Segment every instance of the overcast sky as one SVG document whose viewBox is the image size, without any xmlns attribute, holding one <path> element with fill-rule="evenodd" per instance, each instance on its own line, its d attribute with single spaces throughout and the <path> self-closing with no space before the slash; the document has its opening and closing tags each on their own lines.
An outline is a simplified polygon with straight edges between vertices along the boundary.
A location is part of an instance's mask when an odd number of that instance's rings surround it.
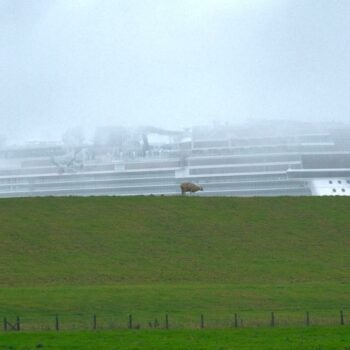
<svg viewBox="0 0 350 350">
<path fill-rule="evenodd" d="M 55 138 L 66 129 L 81 125 L 88 131 L 99 125 L 142 125 L 151 124 L 169 128 L 177 128 L 216 121 L 238 122 L 257 119 L 345 120 L 350 119 L 350 0 L 345 0 L 0 0 L 0 110 L 1 132 L 10 138 L 33 139 Z"/>
</svg>

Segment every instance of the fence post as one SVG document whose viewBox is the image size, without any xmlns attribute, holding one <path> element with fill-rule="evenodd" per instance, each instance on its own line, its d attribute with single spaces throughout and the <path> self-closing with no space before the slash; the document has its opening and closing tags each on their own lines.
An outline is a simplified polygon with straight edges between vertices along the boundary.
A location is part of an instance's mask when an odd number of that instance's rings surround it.
<svg viewBox="0 0 350 350">
<path fill-rule="evenodd" d="M 7 331 L 7 320 L 5 316 L 4 321 L 4 331 Z"/>
<path fill-rule="evenodd" d="M 166 314 L 165 317 L 165 328 L 168 329 L 169 329 L 169 321 L 168 314 Z"/>
<path fill-rule="evenodd" d="M 275 325 L 275 317 L 274 312 L 271 312 L 271 327 L 274 327 Z"/>
<path fill-rule="evenodd" d="M 345 324 L 344 319 L 344 315 L 342 309 L 340 312 L 340 324 L 343 325 Z"/>
<path fill-rule="evenodd" d="M 234 327 L 237 328 L 238 328 L 238 317 L 237 313 L 235 313 L 234 322 Z"/>
<path fill-rule="evenodd" d="M 20 319 L 18 315 L 16 318 L 16 325 L 17 331 L 20 331 Z"/>
<path fill-rule="evenodd" d="M 310 324 L 310 317 L 309 312 L 306 312 L 306 325 L 309 326 Z"/>
<path fill-rule="evenodd" d="M 132 320 L 132 316 L 130 313 L 128 323 L 128 328 L 131 329 L 133 328 Z"/>
<path fill-rule="evenodd" d="M 204 316 L 205 315 L 201 314 L 200 323 L 200 328 L 203 329 L 204 327 Z"/>
<path fill-rule="evenodd" d="M 96 330 L 97 328 L 97 318 L 95 313 L 93 316 L 93 330 Z"/>
<path fill-rule="evenodd" d="M 59 331 L 59 319 L 57 314 L 55 317 L 55 330 L 58 331 Z"/>
</svg>

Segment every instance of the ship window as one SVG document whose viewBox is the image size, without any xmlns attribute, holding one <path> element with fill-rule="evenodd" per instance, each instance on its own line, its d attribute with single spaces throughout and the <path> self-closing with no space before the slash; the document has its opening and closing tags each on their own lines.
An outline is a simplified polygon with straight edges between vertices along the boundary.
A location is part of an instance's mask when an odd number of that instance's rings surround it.
<svg viewBox="0 0 350 350">
<path fill-rule="evenodd" d="M 338 183 L 341 184 L 343 182 L 340 180 L 338 180 Z"/>
<path fill-rule="evenodd" d="M 350 180 L 347 180 L 347 183 L 350 184 Z"/>
<path fill-rule="evenodd" d="M 333 184 L 333 181 L 329 181 L 329 184 Z"/>
<path fill-rule="evenodd" d="M 338 191 L 334 188 L 333 191 L 334 193 Z"/>
<path fill-rule="evenodd" d="M 347 191 L 343 188 L 342 191 L 343 192 Z"/>
</svg>

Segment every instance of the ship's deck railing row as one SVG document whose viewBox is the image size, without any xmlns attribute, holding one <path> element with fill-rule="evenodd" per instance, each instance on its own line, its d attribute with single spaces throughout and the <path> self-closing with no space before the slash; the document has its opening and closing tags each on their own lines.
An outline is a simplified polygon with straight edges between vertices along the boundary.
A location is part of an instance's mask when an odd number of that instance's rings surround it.
<svg viewBox="0 0 350 350">
<path fill-rule="evenodd" d="M 30 177 L 14 178 L 0 179 L 0 185 L 11 186 L 14 188 L 18 185 L 35 185 L 46 184 L 50 185 L 57 184 L 61 184 L 68 186 L 73 183 L 79 184 L 80 183 L 94 183 L 96 182 L 101 183 L 111 181 L 117 184 L 149 183 L 156 183 L 156 184 L 169 182 L 180 183 L 186 181 L 190 181 L 203 184 L 210 183 L 222 183 L 256 181 L 287 180 L 286 172 L 269 172 L 265 173 L 247 173 L 233 174 L 211 175 L 201 175 L 181 177 L 175 178 L 174 176 L 154 177 L 121 178 L 114 176 L 101 176 L 102 174 L 96 177 L 86 176 L 66 176 L 62 178 L 60 177 Z"/>
<path fill-rule="evenodd" d="M 345 177 L 349 177 L 350 179 L 350 168 L 345 168 L 339 169 L 341 168 L 337 169 L 291 169 L 287 170 L 287 176 L 292 179 L 309 179 L 328 178 Z"/>
<path fill-rule="evenodd" d="M 218 166 L 212 166 L 190 167 L 189 171 L 191 175 L 202 174 L 211 174 L 228 173 L 251 172 L 256 172 L 260 171 L 263 172 L 272 171 L 285 170 L 296 168 L 301 168 L 302 166 L 301 162 L 277 162 L 275 163 L 248 164 L 238 165 L 231 165 L 233 164 Z"/>
<path fill-rule="evenodd" d="M 263 153 L 239 154 L 234 154 L 212 155 L 192 155 L 187 158 L 190 160 L 213 159 L 227 159 L 232 158 L 236 159 L 243 158 L 248 159 L 256 157 L 262 158 L 265 157 L 300 157 L 304 155 L 332 155 L 330 156 L 337 155 L 341 156 L 344 155 L 350 155 L 350 151 L 343 151 L 332 150 L 328 151 L 316 151 L 318 152 L 313 151 L 293 152 L 275 152 Z"/>
<path fill-rule="evenodd" d="M 192 155 L 202 155 L 200 154 L 209 155 L 240 154 L 250 154 L 251 152 L 260 153 L 267 152 L 271 152 L 271 150 L 277 150 L 280 152 L 282 151 L 287 153 L 290 152 L 304 152 L 302 151 L 325 152 L 330 151 L 335 149 L 335 144 L 318 146 L 310 145 L 306 145 L 302 146 L 299 144 L 292 145 L 292 144 L 287 145 L 283 144 L 279 145 L 271 145 L 251 146 L 229 147 L 225 147 L 201 148 L 195 148 L 191 150 Z"/>
<path fill-rule="evenodd" d="M 52 191 L 59 190 L 71 190 L 90 189 L 92 190 L 102 188 L 109 188 L 115 191 L 120 191 L 122 192 L 126 190 L 132 191 L 134 190 L 142 192 L 152 189 L 179 188 L 180 183 L 176 183 L 173 181 L 154 183 L 143 183 L 121 184 L 114 181 L 103 181 L 97 182 L 88 181 L 84 182 L 60 183 L 42 184 L 38 183 L 34 184 L 1 185 L 0 186 L 0 193 L 11 191 L 17 192 L 24 191 L 34 192 L 44 190 Z M 298 188 L 303 186 L 303 183 L 299 181 L 295 181 L 270 179 L 266 180 L 255 181 L 221 182 L 202 182 L 201 184 L 207 189 L 214 188 L 218 190 L 225 189 L 232 189 L 243 188 L 250 189 L 274 187 L 278 185 L 282 185 L 287 188 Z"/>
<path fill-rule="evenodd" d="M 54 177 L 58 177 L 62 178 L 72 176 L 78 176 L 101 175 L 110 175 L 122 177 L 136 176 L 140 176 L 140 174 L 143 176 L 154 176 L 156 173 L 160 176 L 165 176 L 170 174 L 173 175 L 175 174 L 175 168 L 153 169 L 144 170 L 144 169 L 128 171 L 115 171 L 117 170 L 110 171 L 94 171 L 90 172 L 78 171 L 68 173 L 58 174 L 57 172 L 48 174 L 46 173 L 31 174 L 15 175 L 4 175 L 0 176 L 0 180 L 6 178 L 26 178 L 35 177 L 33 178 L 41 177 L 45 178 Z"/>
<path fill-rule="evenodd" d="M 203 166 L 210 165 L 233 164 L 248 164 L 284 162 L 301 161 L 301 156 L 298 154 L 276 154 L 258 155 L 254 154 L 256 155 L 240 156 L 233 155 L 225 156 L 201 157 L 189 157 L 188 162 L 189 166 Z"/>
<path fill-rule="evenodd" d="M 165 188 L 163 189 L 158 187 L 143 193 L 134 193 L 128 188 L 123 194 L 119 191 L 114 191 L 110 188 L 90 189 L 84 189 L 76 190 L 68 189 L 51 191 L 43 190 L 33 192 L 27 191 L 11 192 L 1 193 L 1 197 L 48 196 L 48 195 L 61 196 L 65 196 L 78 195 L 82 196 L 105 195 L 174 195 L 180 195 L 180 190 Z M 286 195 L 291 194 L 307 195 L 310 191 L 305 187 L 300 187 L 296 188 L 283 186 L 279 187 L 253 189 L 238 189 L 234 190 L 230 189 L 224 190 L 215 190 L 202 192 L 195 194 L 202 196 L 218 195 L 221 196 L 226 195 L 233 196 L 248 195 L 246 196 L 263 195 Z"/>
</svg>

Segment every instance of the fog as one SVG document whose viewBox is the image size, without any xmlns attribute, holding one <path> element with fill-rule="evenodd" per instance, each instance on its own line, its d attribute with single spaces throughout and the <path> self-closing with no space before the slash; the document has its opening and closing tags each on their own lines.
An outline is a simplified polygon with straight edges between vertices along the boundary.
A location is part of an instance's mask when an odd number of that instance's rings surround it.
<svg viewBox="0 0 350 350">
<path fill-rule="evenodd" d="M 292 120 L 330 122 L 347 121 L 350 114 L 350 2 L 346 0 L 245 0 L 0 0 L 0 104 L 1 132 L 9 141 L 52 140 L 59 139 L 66 129 L 81 127 L 88 136 L 96 127 L 112 125 L 130 126 L 151 125 L 163 128 L 176 129 L 215 122 L 231 124 L 265 120 Z"/>
</svg>

